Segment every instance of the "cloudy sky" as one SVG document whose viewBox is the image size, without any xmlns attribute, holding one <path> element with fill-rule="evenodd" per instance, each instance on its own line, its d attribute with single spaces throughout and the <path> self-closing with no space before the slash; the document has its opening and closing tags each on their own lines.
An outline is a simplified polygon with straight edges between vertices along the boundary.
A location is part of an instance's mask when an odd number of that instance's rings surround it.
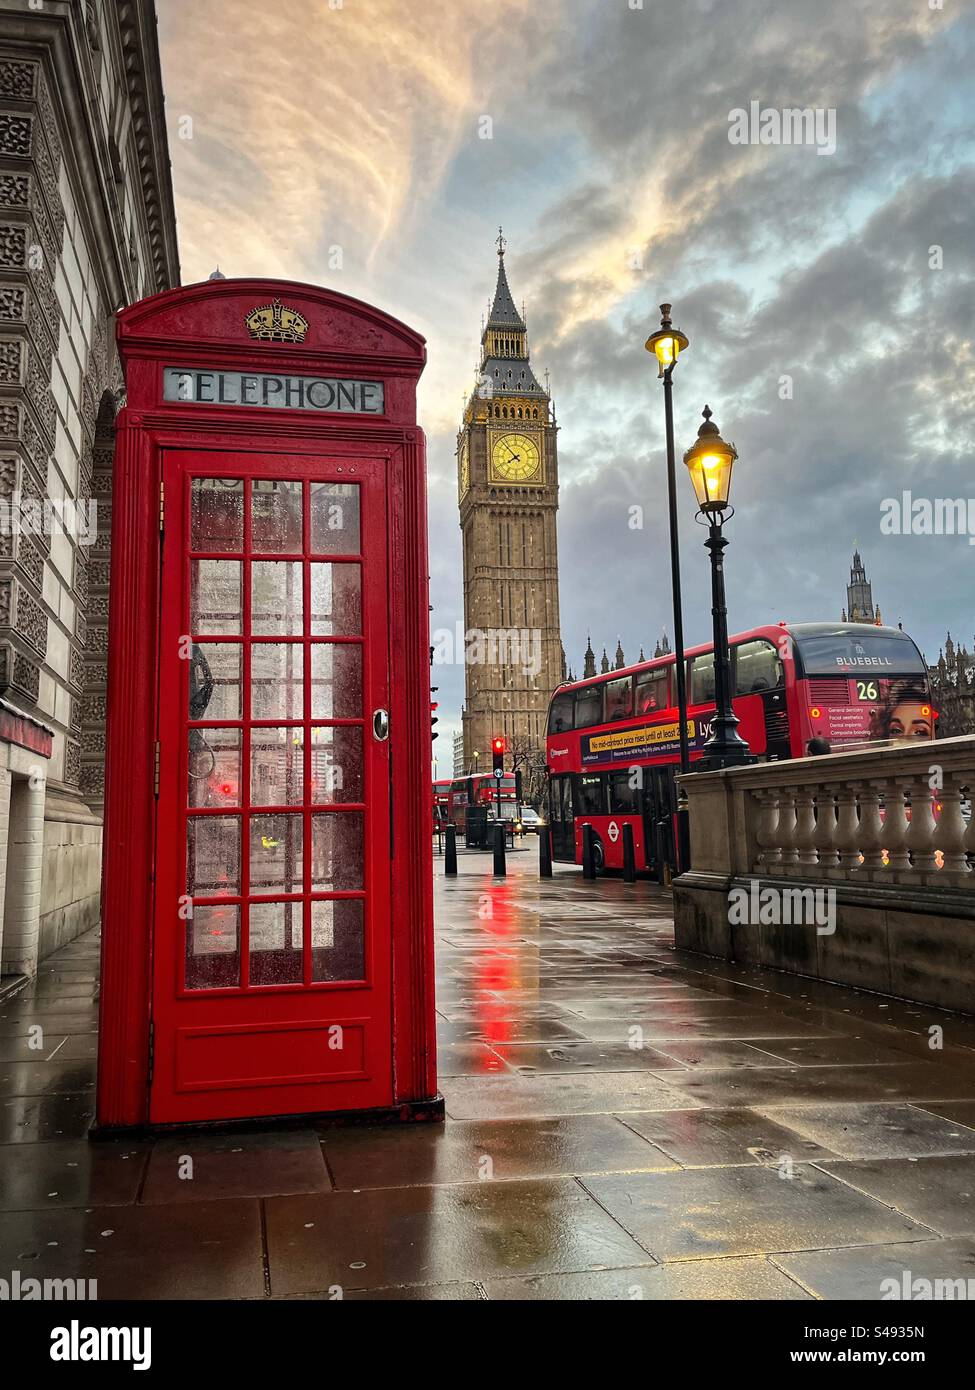
<svg viewBox="0 0 975 1390">
<path fill-rule="evenodd" d="M 184 282 L 205 278 L 217 263 L 227 275 L 270 275 L 319 282 L 377 303 L 427 336 L 429 359 L 419 399 L 429 452 L 433 625 L 450 626 L 463 615 L 454 446 L 463 397 L 472 384 L 481 319 L 496 279 L 495 232 L 504 224 L 511 289 L 526 305 L 534 367 L 549 370 L 559 419 L 561 607 L 565 651 L 578 670 L 589 630 L 598 653 L 621 639 L 629 659 L 671 627 L 661 391 L 643 343 L 666 299 L 692 344 L 674 379 L 678 448 L 692 443 L 705 402 L 739 451 L 728 567 L 730 626 L 839 617 L 854 541 L 858 542 L 886 622 L 900 620 L 934 659 L 946 631 L 973 646 L 975 550 L 966 537 L 881 534 L 883 499 L 975 497 L 975 315 L 973 102 L 974 0 L 690 0 L 290 0 L 157 0 Z M 835 122 L 835 152 L 808 145 L 731 143 L 729 114 L 754 102 L 763 110 L 810 106 Z M 687 478 L 680 477 L 686 640 L 709 637 L 708 575 Z M 464 685 L 461 668 L 440 668 L 440 768 L 447 770 Z M 644 506 L 643 530 L 628 525 L 632 505 Z"/>
</svg>

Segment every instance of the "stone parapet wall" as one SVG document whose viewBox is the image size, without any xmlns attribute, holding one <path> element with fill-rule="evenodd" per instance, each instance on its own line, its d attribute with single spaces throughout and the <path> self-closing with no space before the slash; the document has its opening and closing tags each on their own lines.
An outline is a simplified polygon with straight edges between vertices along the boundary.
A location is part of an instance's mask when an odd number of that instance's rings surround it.
<svg viewBox="0 0 975 1390">
<path fill-rule="evenodd" d="M 674 881 L 675 933 L 678 946 L 727 959 L 887 993 L 940 1007 L 975 1012 L 975 826 L 970 805 L 975 782 L 975 738 L 971 737 L 877 747 L 861 751 L 685 776 L 681 781 L 689 800 L 692 869 Z"/>
</svg>

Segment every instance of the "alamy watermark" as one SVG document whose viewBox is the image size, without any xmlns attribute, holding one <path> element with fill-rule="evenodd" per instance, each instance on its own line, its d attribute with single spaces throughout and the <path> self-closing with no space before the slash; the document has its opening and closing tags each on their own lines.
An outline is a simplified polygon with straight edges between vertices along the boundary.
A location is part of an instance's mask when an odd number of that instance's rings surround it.
<svg viewBox="0 0 975 1390">
<path fill-rule="evenodd" d="M 938 498 L 916 497 L 908 490 L 904 490 L 899 498 L 884 498 L 880 504 L 881 511 L 880 532 L 885 535 L 967 535 L 969 544 L 975 546 L 975 498 Z"/>
<path fill-rule="evenodd" d="M 832 888 L 781 888 L 772 885 L 760 886 L 757 880 L 752 880 L 749 886 L 737 885 L 729 891 L 728 921 L 732 925 L 815 926 L 817 935 L 833 935 L 836 930 L 836 890 Z"/>
<path fill-rule="evenodd" d="M 729 112 L 728 142 L 738 145 L 805 145 L 815 147 L 817 155 L 833 155 L 836 150 L 836 110 L 832 108 L 786 108 L 762 107 L 759 100 L 751 100 L 748 108 L 735 108 Z"/>
<path fill-rule="evenodd" d="M 14 1268 L 7 1279 L 0 1276 L 0 1301 L 97 1301 L 97 1279 L 51 1278 L 40 1278 L 22 1275 L 20 1270 Z"/>
<path fill-rule="evenodd" d="M 97 501 L 93 499 L 38 499 L 15 492 L 8 498 L 0 498 L 0 534 L 7 536 L 24 535 L 67 535 L 83 546 L 94 545 L 97 535 Z"/>
<path fill-rule="evenodd" d="M 894 1276 L 886 1277 L 880 1281 L 881 1301 L 962 1301 L 975 1300 L 975 1278 L 929 1278 L 913 1276 L 910 1270 L 904 1269 L 899 1278 Z"/>
<path fill-rule="evenodd" d="M 517 668 L 526 676 L 538 676 L 542 668 L 541 631 L 536 628 L 465 628 L 459 620 L 452 628 L 440 628 L 431 633 L 431 660 L 433 665 L 478 665 L 509 666 Z"/>
</svg>

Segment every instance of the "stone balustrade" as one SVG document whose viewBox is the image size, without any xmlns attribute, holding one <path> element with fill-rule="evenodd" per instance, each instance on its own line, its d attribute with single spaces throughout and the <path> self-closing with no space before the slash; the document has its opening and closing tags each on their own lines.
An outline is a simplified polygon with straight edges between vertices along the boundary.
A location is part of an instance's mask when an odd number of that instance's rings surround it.
<svg viewBox="0 0 975 1390">
<path fill-rule="evenodd" d="M 975 764 L 975 736 L 944 740 L 874 745 L 868 749 L 689 775 L 681 779 L 689 800 L 691 869 L 674 881 L 676 942 L 688 948 L 975 1012 Z M 834 923 L 830 935 L 804 931 L 800 926 L 728 920 L 731 890 L 758 886 L 780 892 L 808 887 L 830 891 Z"/>
<path fill-rule="evenodd" d="M 776 782 L 782 773 L 788 780 L 781 785 L 749 787 L 743 793 L 751 805 L 744 808 L 749 869 L 758 875 L 815 877 L 834 880 L 975 888 L 975 820 L 971 816 L 971 798 L 975 785 L 975 740 L 962 739 L 819 758 L 766 765 Z"/>
</svg>

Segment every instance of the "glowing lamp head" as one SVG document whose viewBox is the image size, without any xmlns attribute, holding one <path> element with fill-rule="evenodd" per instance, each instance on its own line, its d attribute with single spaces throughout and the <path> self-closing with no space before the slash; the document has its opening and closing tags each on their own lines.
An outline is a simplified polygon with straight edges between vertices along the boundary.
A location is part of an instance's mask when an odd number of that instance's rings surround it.
<svg viewBox="0 0 975 1390">
<path fill-rule="evenodd" d="M 661 304 L 661 327 L 646 340 L 645 347 L 648 352 L 654 353 L 658 362 L 658 377 L 663 377 L 668 368 L 673 368 L 681 351 L 685 350 L 689 345 L 687 337 L 678 329 L 673 328 L 670 317 L 671 305 Z"/>
<path fill-rule="evenodd" d="M 734 445 L 723 440 L 716 425 L 712 424 L 710 407 L 704 406 L 704 422 L 699 428 L 697 441 L 684 453 L 684 462 L 688 469 L 699 507 L 706 514 L 722 512 L 728 508 L 733 465 L 738 456 Z"/>
</svg>

